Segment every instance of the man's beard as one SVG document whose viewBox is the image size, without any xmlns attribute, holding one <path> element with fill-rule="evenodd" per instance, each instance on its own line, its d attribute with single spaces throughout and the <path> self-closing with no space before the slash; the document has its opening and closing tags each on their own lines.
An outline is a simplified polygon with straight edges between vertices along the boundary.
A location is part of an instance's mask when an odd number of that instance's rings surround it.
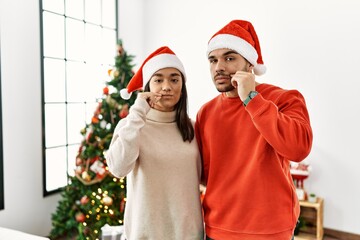
<svg viewBox="0 0 360 240">
<path fill-rule="evenodd" d="M 233 75 L 236 73 L 231 74 L 227 74 L 223 72 L 219 72 L 214 76 L 213 80 L 218 91 L 219 92 L 228 92 L 234 90 L 235 88 L 231 83 L 231 79 L 232 79 L 231 75 Z M 218 84 L 217 86 L 216 83 L 215 79 L 219 76 L 225 76 L 230 78 L 230 84 L 226 86 L 220 85 L 220 88 Z M 249 66 L 245 65 L 241 71 L 249 72 Z"/>
<path fill-rule="evenodd" d="M 216 86 L 216 87 L 219 93 L 220 92 L 228 92 L 233 90 L 236 88 L 234 86 L 230 84 L 230 85 L 224 87 L 220 87 Z"/>
<path fill-rule="evenodd" d="M 234 90 L 235 88 L 231 83 L 231 76 L 228 74 L 223 73 L 219 73 L 214 76 L 214 82 L 216 87 L 216 88 L 218 91 L 219 92 L 226 92 Z M 219 85 L 216 84 L 216 80 L 215 79 L 219 76 L 226 76 L 230 78 L 230 83 L 227 85 L 223 84 Z"/>
</svg>

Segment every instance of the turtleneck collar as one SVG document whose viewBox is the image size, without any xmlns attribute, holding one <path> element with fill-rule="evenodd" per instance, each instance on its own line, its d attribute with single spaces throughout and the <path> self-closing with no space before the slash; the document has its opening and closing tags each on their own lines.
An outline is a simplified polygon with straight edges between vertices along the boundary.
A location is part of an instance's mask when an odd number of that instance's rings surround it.
<svg viewBox="0 0 360 240">
<path fill-rule="evenodd" d="M 147 114 L 146 118 L 151 121 L 163 123 L 171 123 L 176 121 L 175 116 L 176 118 L 176 111 L 168 112 L 164 112 L 151 108 Z"/>
</svg>

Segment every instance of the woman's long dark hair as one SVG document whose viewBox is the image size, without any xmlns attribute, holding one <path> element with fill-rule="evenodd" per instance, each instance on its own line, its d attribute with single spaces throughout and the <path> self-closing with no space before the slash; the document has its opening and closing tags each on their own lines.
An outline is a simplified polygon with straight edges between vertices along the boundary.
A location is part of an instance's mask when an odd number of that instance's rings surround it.
<svg viewBox="0 0 360 240">
<path fill-rule="evenodd" d="M 194 138 L 194 128 L 190 119 L 188 115 L 187 109 L 188 105 L 188 98 L 186 86 L 183 74 L 181 72 L 182 83 L 182 87 L 181 94 L 180 98 L 178 102 L 175 106 L 176 112 L 176 122 L 182 136 L 183 140 L 183 141 L 187 141 L 191 142 Z M 150 80 L 146 85 L 144 89 L 145 92 L 150 92 L 150 85 L 149 87 Z"/>
</svg>

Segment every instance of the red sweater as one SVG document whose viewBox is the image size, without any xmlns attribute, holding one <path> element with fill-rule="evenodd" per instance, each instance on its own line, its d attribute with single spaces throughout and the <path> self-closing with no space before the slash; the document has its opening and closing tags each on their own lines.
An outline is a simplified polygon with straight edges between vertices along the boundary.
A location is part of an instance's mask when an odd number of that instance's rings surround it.
<svg viewBox="0 0 360 240">
<path fill-rule="evenodd" d="M 297 90 L 286 90 L 267 84 L 261 84 L 255 88 L 260 93 L 244 107 L 240 98 L 227 98 L 223 93 L 203 106 L 198 113 L 195 129 L 203 161 L 203 180 L 207 186 L 203 204 L 207 236 L 217 240 L 237 240 L 241 239 L 252 240 L 264 239 L 269 240 L 290 240 L 299 215 L 300 209 L 293 182 L 289 169 L 290 161 L 301 161 L 310 153 L 312 142 L 312 132 L 304 97 Z"/>
</svg>

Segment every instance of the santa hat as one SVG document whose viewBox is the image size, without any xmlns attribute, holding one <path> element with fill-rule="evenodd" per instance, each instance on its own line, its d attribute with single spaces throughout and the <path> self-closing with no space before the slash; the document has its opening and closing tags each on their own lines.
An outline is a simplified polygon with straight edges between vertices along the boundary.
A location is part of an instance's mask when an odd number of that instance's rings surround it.
<svg viewBox="0 0 360 240">
<path fill-rule="evenodd" d="M 263 62 L 261 52 L 260 46 L 257 35 L 254 28 L 250 22 L 242 20 L 233 20 L 224 27 L 214 34 L 208 43 L 207 56 L 212 51 L 218 49 L 225 48 L 233 50 L 240 54 L 254 66 L 254 73 L 257 75 L 261 75 L 266 72 L 266 68 Z"/>
<path fill-rule="evenodd" d="M 132 92 L 137 90 L 144 89 L 145 86 L 149 81 L 154 73 L 161 69 L 166 68 L 175 68 L 179 70 L 183 75 L 185 80 L 186 78 L 184 66 L 180 60 L 170 48 L 166 46 L 163 46 L 158 49 L 148 56 L 143 63 L 140 68 L 132 78 L 129 83 L 126 89 L 122 89 L 120 92 L 121 97 L 124 99 L 130 99 Z"/>
</svg>

